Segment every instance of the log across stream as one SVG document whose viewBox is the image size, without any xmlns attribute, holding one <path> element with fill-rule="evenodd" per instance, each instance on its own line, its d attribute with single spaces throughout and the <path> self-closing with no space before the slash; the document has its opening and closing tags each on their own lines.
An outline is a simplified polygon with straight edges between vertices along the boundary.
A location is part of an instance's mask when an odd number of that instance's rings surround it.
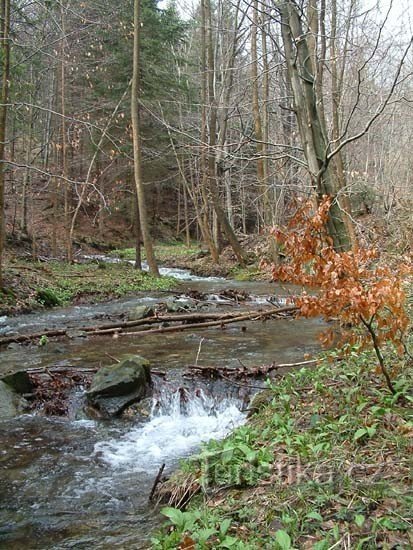
<svg viewBox="0 0 413 550">
<path fill-rule="evenodd" d="M 239 288 L 259 298 L 240 304 L 210 304 L 200 311 L 213 317 L 196 319 L 202 323 L 219 322 L 213 326 L 192 326 L 188 329 L 154 334 L 138 335 L 107 333 L 91 336 L 81 334 L 80 327 L 91 326 L 107 331 L 109 324 L 118 324 L 121 313 L 140 304 L 154 306 L 169 297 L 162 295 L 132 297 L 107 304 L 70 308 L 0 320 L 1 337 L 44 333 L 47 329 L 64 330 L 66 337 L 54 339 L 51 335 L 47 345 L 38 346 L 36 339 L 19 344 L 16 339 L 4 345 L 0 354 L 0 369 L 3 373 L 17 368 L 50 369 L 57 374 L 69 368 L 94 370 L 128 353 L 140 354 L 150 360 L 155 370 L 167 372 L 165 377 L 158 377 L 156 399 L 146 421 L 138 421 L 133 416 L 109 421 L 98 421 L 75 415 L 82 401 L 82 390 L 74 395 L 72 420 L 33 415 L 0 422 L 2 476 L 0 482 L 2 501 L 0 508 L 0 546 L 10 548 L 97 548 L 120 547 L 146 548 L 151 533 L 159 523 L 159 515 L 147 501 L 160 465 L 165 462 L 167 472 L 176 467 L 180 458 L 194 452 L 204 440 L 222 437 L 245 420 L 247 388 L 224 380 L 210 380 L 210 376 L 183 376 L 189 372 L 221 366 L 230 369 L 251 368 L 264 365 L 301 362 L 305 353 L 318 349 L 317 336 L 321 328 L 320 322 L 269 315 L 266 321 L 245 319 L 222 325 L 224 319 L 232 320 L 253 313 L 252 319 L 259 317 L 259 310 L 278 308 L 266 301 L 275 295 L 286 296 L 289 290 L 264 283 L 237 283 L 225 281 L 198 280 L 185 283 L 182 294 L 194 289 L 214 295 L 229 287 Z M 184 324 L 194 325 L 194 318 L 186 317 Z M 182 391 L 187 395 L 182 402 Z M 187 312 L 189 316 L 200 312 Z"/>
</svg>

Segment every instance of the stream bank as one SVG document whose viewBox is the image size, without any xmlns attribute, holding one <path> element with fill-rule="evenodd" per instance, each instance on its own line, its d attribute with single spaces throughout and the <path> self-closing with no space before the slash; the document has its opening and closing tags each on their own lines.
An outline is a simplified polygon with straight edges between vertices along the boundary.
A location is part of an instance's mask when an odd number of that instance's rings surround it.
<svg viewBox="0 0 413 550">
<path fill-rule="evenodd" d="M 177 269 L 183 273 L 190 273 L 201 278 L 222 277 L 270 280 L 269 275 L 262 272 L 257 268 L 255 251 L 262 252 L 263 244 L 251 253 L 252 265 L 244 270 L 238 269 L 236 259 L 229 249 L 225 249 L 219 265 L 213 264 L 208 253 L 196 245 L 186 246 L 181 243 L 157 243 L 153 249 L 161 267 L 162 279 L 152 277 L 147 271 L 147 265 L 143 261 L 143 271 L 133 269 L 135 250 L 131 248 L 114 250 L 104 254 L 95 250 L 78 251 L 74 265 L 44 257 L 38 261 L 30 261 L 27 254 L 17 254 L 5 263 L 4 270 L 5 290 L 0 292 L 0 315 L 13 315 L 52 307 L 92 303 L 119 298 L 142 291 L 173 290 L 177 285 L 177 281 L 167 275 L 172 271 L 176 273 Z"/>
<path fill-rule="evenodd" d="M 316 366 L 286 375 L 269 389 L 248 424 L 239 427 L 224 440 L 208 442 L 199 454 L 186 461 L 159 489 L 157 497 L 167 505 L 161 512 L 168 518 L 168 526 L 152 539 L 152 549 L 171 550 L 180 547 L 206 550 L 220 547 L 241 550 L 283 550 L 295 548 L 322 550 L 334 548 L 393 549 L 411 548 L 413 543 L 412 443 L 413 429 L 412 410 L 407 401 L 403 405 L 383 387 L 382 379 L 371 375 L 375 361 L 372 353 L 356 350 L 347 358 L 339 361 L 334 353 L 321 358 Z M 404 369 L 397 382 L 397 390 L 412 402 L 413 367 L 411 363 L 403 365 Z"/>
</svg>

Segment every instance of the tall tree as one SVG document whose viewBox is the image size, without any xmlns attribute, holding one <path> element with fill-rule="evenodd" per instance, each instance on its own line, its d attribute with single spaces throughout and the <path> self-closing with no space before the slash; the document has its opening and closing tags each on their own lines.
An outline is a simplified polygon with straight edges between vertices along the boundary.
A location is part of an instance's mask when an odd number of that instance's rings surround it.
<svg viewBox="0 0 413 550">
<path fill-rule="evenodd" d="M 1 94 L 0 117 L 0 288 L 3 288 L 3 263 L 5 239 L 5 153 L 7 118 L 7 108 L 9 92 L 10 64 L 10 43 L 9 39 L 10 27 L 10 0 L 1 0 L 1 27 L 0 32 L 2 59 L 2 77 Z"/>
<path fill-rule="evenodd" d="M 203 0 L 202 19 L 202 25 L 205 30 L 203 33 L 203 40 L 206 40 L 206 45 L 207 91 L 209 113 L 208 130 L 209 128 L 208 147 L 208 161 L 207 170 L 208 174 L 207 183 L 208 194 L 212 203 L 217 222 L 227 238 L 240 264 L 245 266 L 246 260 L 246 256 L 245 252 L 241 246 L 233 228 L 230 223 L 227 215 L 221 203 L 217 178 L 217 169 L 215 149 L 216 149 L 217 117 L 217 110 L 215 94 L 215 79 L 216 75 L 214 55 L 211 0 Z"/>
<path fill-rule="evenodd" d="M 146 257 L 150 272 L 154 275 L 159 276 L 159 272 L 153 249 L 152 239 L 150 234 L 146 203 L 145 191 L 142 176 L 141 141 L 140 134 L 139 106 L 140 88 L 140 0 L 134 0 L 134 31 L 133 54 L 133 69 L 131 93 L 131 114 L 133 141 L 134 176 L 139 213 L 141 232 L 146 254 Z"/>
<path fill-rule="evenodd" d="M 326 128 L 323 118 L 320 114 L 316 90 L 316 77 L 313 52 L 314 48 L 312 35 L 304 30 L 303 15 L 293 0 L 287 0 L 276 5 L 281 17 L 281 28 L 288 73 L 293 93 L 295 112 L 300 132 L 303 149 L 313 184 L 320 199 L 325 195 L 331 196 L 332 200 L 328 221 L 328 228 L 336 250 L 346 250 L 350 247 L 351 241 L 343 211 L 337 197 L 339 191 L 332 166 L 327 156 L 329 145 Z"/>
</svg>

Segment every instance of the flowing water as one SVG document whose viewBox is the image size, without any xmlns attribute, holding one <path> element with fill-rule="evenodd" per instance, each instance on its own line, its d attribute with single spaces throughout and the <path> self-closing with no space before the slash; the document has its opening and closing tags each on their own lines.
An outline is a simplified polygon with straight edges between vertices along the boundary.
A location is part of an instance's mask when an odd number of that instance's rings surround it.
<svg viewBox="0 0 413 550">
<path fill-rule="evenodd" d="M 322 324 L 317 321 L 279 319 L 272 321 L 228 325 L 224 331 L 220 328 L 145 337 L 122 336 L 116 340 L 109 336 L 85 339 L 76 335 L 70 340 L 49 343 L 46 347 L 13 345 L 0 354 L 0 373 L 19 368 L 67 365 L 91 367 L 113 363 L 113 358 L 126 353 L 136 353 L 147 357 L 154 366 L 168 372 L 167 381 L 157 377 L 153 404 L 146 421 L 131 418 L 103 421 L 58 419 L 27 415 L 0 423 L 1 446 L 0 451 L 0 548 L 14 549 L 113 548 L 148 548 L 151 533 L 159 524 L 159 515 L 148 503 L 148 497 L 160 465 L 166 463 L 167 470 L 173 470 L 181 458 L 195 452 L 201 443 L 212 438 L 222 438 L 245 420 L 246 391 L 182 379 L 182 368 L 190 364 L 236 366 L 301 360 L 304 353 L 317 349 L 316 338 Z M 85 324 L 100 324 L 116 318 L 137 305 L 153 305 L 191 289 L 209 293 L 206 308 L 220 311 L 250 309 L 275 300 L 283 304 L 287 295 L 295 290 L 266 283 L 238 283 L 231 281 L 193 277 L 187 270 L 168 270 L 168 274 L 178 276 L 183 282 L 177 293 L 155 293 L 89 306 L 81 306 L 0 319 L 0 334 L 21 333 L 69 326 L 75 331 Z M 253 298 L 239 304 L 218 298 L 220 291 L 229 287 L 250 292 Z"/>
</svg>

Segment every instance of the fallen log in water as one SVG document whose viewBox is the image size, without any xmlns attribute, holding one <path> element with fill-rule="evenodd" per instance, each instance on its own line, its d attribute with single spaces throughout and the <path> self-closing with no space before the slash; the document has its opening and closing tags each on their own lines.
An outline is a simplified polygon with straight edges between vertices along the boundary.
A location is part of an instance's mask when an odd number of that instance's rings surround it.
<svg viewBox="0 0 413 550">
<path fill-rule="evenodd" d="M 0 338 L 0 346 L 12 343 L 21 343 L 40 339 L 45 336 L 49 338 L 65 336 L 69 332 L 75 330 L 88 335 L 101 335 L 117 333 L 119 335 L 136 335 L 151 334 L 184 330 L 214 326 L 224 325 L 229 323 L 247 320 L 262 319 L 267 317 L 292 313 L 298 309 L 294 306 L 284 306 L 286 307 L 274 308 L 263 311 L 250 311 L 240 315 L 239 313 L 206 313 L 172 314 L 158 315 L 134 321 L 128 321 L 113 323 L 97 326 L 93 326 L 73 327 L 61 329 L 47 329 L 41 332 L 26 334 L 6 336 Z M 150 330 L 150 326 L 155 324 L 168 323 L 173 323 L 176 322 L 183 322 L 184 324 Z M 148 325 L 145 329 L 135 332 L 122 332 L 126 329 L 131 328 Z"/>
<path fill-rule="evenodd" d="M 280 315 L 284 313 L 296 311 L 298 309 L 292 305 L 280 308 L 273 308 L 270 310 L 249 312 L 243 315 L 221 316 L 221 319 L 206 322 L 192 323 L 187 323 L 154 329 L 146 329 L 134 332 L 124 332 L 118 333 L 118 336 L 144 336 L 154 334 L 160 334 L 170 332 L 180 332 L 178 331 L 206 328 L 216 326 L 223 326 L 227 324 L 232 323 L 250 320 L 258 320 L 273 316 Z"/>
</svg>

